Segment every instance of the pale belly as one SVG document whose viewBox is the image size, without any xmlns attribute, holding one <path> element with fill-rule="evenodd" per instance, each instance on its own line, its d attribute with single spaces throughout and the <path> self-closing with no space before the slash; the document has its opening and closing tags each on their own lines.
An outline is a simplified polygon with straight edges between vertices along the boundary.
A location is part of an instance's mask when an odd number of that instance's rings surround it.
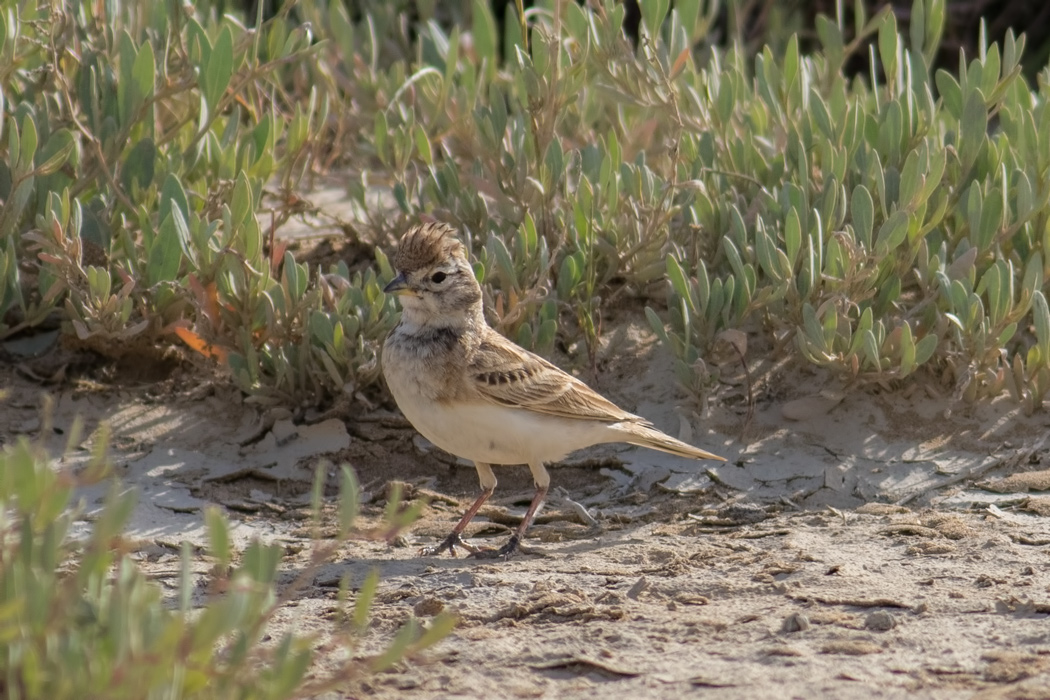
<svg viewBox="0 0 1050 700">
<path fill-rule="evenodd" d="M 471 404 L 452 406 L 436 403 L 404 405 L 399 402 L 402 411 L 417 430 L 425 437 L 443 450 L 465 459 L 492 464 L 539 464 L 557 461 L 575 450 L 614 439 L 614 434 L 605 423 L 550 416 L 525 410 L 486 404 Z"/>
</svg>

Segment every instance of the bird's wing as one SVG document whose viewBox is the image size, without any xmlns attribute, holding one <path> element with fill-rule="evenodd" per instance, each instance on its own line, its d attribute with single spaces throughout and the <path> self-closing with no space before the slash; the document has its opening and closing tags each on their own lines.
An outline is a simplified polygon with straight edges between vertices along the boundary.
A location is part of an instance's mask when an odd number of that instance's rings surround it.
<svg viewBox="0 0 1050 700">
<path fill-rule="evenodd" d="M 583 383 L 542 358 L 510 343 L 490 330 L 470 361 L 468 372 L 481 398 L 499 405 L 518 407 L 559 417 L 616 422 L 628 420 L 634 422 L 642 420 L 623 410 L 591 389 Z"/>
</svg>

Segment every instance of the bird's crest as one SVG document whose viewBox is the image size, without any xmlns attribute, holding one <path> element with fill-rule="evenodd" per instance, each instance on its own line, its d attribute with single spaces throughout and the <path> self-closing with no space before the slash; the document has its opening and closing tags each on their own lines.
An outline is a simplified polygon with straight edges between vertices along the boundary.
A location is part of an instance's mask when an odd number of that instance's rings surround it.
<svg viewBox="0 0 1050 700">
<path fill-rule="evenodd" d="M 456 230 L 447 224 L 434 222 L 417 225 L 410 229 L 402 236 L 393 259 L 393 267 L 400 272 L 411 272 L 432 267 L 440 262 L 457 255 L 463 256 L 463 245 L 456 237 Z"/>
</svg>

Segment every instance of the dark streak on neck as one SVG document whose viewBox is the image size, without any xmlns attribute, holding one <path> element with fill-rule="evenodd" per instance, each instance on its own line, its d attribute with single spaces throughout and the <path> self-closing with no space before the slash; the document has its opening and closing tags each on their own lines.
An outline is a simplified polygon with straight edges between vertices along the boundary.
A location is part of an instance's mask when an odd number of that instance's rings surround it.
<svg viewBox="0 0 1050 700">
<path fill-rule="evenodd" d="M 411 333 L 411 337 L 423 345 L 439 345 L 441 349 L 446 351 L 450 350 L 458 344 L 464 330 L 446 326 L 425 326 Z"/>
</svg>

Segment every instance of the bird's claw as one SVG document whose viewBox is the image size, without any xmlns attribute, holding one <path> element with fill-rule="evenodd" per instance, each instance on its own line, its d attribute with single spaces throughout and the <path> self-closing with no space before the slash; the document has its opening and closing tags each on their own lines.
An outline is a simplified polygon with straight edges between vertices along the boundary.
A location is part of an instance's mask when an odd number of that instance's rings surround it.
<svg viewBox="0 0 1050 700">
<path fill-rule="evenodd" d="M 514 534 L 505 545 L 497 549 L 491 548 L 478 548 L 468 556 L 469 558 L 480 559 L 508 559 L 519 550 L 519 544 L 520 540 L 518 536 Z"/>
<path fill-rule="evenodd" d="M 480 551 L 480 548 L 465 542 L 458 533 L 451 533 L 438 545 L 422 548 L 419 553 L 420 556 L 435 556 L 447 551 L 454 557 L 457 557 L 456 547 L 460 547 L 467 551 L 472 555 Z"/>
</svg>

